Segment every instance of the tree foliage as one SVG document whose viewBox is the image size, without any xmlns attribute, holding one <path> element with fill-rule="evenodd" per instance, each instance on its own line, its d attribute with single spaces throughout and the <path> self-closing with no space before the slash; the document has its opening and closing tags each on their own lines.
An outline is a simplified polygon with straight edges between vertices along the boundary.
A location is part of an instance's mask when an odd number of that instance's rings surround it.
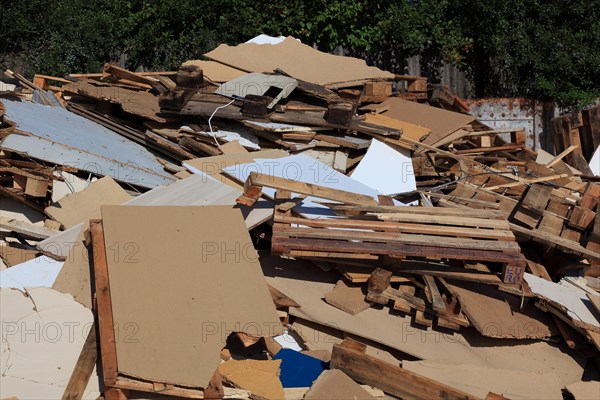
<svg viewBox="0 0 600 400">
<path fill-rule="evenodd" d="M 220 43 L 238 44 L 260 33 L 275 35 L 292 35 L 325 51 L 341 51 L 365 58 L 369 63 L 397 72 L 403 72 L 407 57 L 419 55 L 423 73 L 435 80 L 442 63 L 452 63 L 465 70 L 472 76 L 478 96 L 521 96 L 557 99 L 561 104 L 582 106 L 600 95 L 600 0 L 574 0 L 567 2 L 559 0 L 390 0 L 385 2 L 370 0 L 276 0 L 272 1 L 218 0 L 30 0 L 26 1 L 4 1 L 0 15 L 0 61 L 31 75 L 35 73 L 58 75 L 75 72 L 96 72 L 108 61 L 118 62 L 128 68 L 173 69 L 188 59 L 197 59 Z"/>
</svg>

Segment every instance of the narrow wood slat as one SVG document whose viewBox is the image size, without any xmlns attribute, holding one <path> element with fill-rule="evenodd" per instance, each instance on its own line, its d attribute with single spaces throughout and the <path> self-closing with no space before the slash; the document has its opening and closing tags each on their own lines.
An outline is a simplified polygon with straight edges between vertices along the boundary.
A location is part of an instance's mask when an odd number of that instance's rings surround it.
<svg viewBox="0 0 600 400">
<path fill-rule="evenodd" d="M 90 228 L 93 250 L 93 260 L 94 276 L 97 304 L 97 317 L 99 333 L 101 357 L 103 370 L 104 385 L 107 387 L 113 387 L 117 380 L 118 373 L 115 334 L 110 291 L 108 270 L 102 220 L 90 220 Z"/>
</svg>

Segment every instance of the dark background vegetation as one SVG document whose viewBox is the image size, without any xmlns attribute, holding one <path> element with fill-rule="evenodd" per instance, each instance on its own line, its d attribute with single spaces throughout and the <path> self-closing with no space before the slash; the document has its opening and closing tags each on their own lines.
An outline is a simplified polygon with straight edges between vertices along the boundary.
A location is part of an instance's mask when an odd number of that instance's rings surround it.
<svg viewBox="0 0 600 400">
<path fill-rule="evenodd" d="M 174 70 L 185 60 L 198 58 L 221 43 L 237 44 L 261 33 L 276 35 L 292 35 L 325 51 L 343 48 L 347 54 L 365 58 L 369 63 L 399 73 L 405 72 L 407 57 L 420 55 L 422 74 L 435 81 L 441 64 L 451 63 L 466 71 L 472 79 L 476 97 L 521 96 L 538 99 L 554 99 L 564 106 L 583 106 L 600 95 L 600 0 L 404 0 L 392 1 L 352 0 L 343 1 L 301 0 L 252 1 L 246 0 L 0 0 L 0 62 L 31 77 L 35 73 L 57 75 L 81 72 L 99 72 L 104 62 L 113 61 L 131 69 Z"/>
</svg>

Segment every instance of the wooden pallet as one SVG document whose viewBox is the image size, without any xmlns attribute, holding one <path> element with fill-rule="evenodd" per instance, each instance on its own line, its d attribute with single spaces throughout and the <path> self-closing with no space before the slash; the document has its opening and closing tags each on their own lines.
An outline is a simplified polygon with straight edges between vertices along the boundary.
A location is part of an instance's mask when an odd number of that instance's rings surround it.
<svg viewBox="0 0 600 400">
<path fill-rule="evenodd" d="M 504 264 L 503 282 L 517 284 L 521 282 L 525 261 L 508 224 L 497 211 L 454 210 L 422 207 L 346 206 L 345 212 L 350 207 L 353 211 L 369 212 L 368 216 L 344 219 L 306 219 L 293 217 L 275 211 L 271 251 L 275 254 L 316 258 L 358 258 L 372 260 L 394 259 L 399 261 L 413 259 L 497 262 Z M 337 209 L 344 208 L 341 204 Z"/>
</svg>

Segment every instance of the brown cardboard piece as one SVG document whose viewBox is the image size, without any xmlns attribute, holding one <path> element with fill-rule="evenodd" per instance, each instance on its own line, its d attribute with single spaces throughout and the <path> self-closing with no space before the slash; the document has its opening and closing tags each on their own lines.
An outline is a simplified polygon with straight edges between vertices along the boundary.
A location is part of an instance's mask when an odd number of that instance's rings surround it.
<svg viewBox="0 0 600 400">
<path fill-rule="evenodd" d="M 279 371 L 281 360 L 230 360 L 219 365 L 218 370 L 224 381 L 236 387 L 250 391 L 253 399 L 262 400 L 285 400 L 285 394 L 279 376 Z"/>
<path fill-rule="evenodd" d="M 394 79 L 394 74 L 367 65 L 365 61 L 357 58 L 338 56 L 322 52 L 300 42 L 292 37 L 288 37 L 282 42 L 275 45 L 261 45 L 253 43 L 244 43 L 234 46 L 222 44 L 212 51 L 205 54 L 206 57 L 232 67 L 250 72 L 270 73 L 280 69 L 290 76 L 307 82 L 324 85 L 344 84 L 337 87 L 358 85 L 367 80 Z"/>
<path fill-rule="evenodd" d="M 600 396 L 600 381 L 581 381 L 566 386 L 566 390 L 572 395 L 575 400 L 597 400 Z"/>
<path fill-rule="evenodd" d="M 406 100 L 399 98 L 389 98 L 385 102 L 375 105 L 379 108 L 389 106 L 389 109 L 381 115 L 430 129 L 431 133 L 422 141 L 427 144 L 432 144 L 436 142 L 460 128 L 474 121 L 474 117 L 469 115 L 453 112 L 428 105 Z M 360 108 L 364 110 L 374 109 L 372 105 Z"/>
<path fill-rule="evenodd" d="M 230 154 L 243 153 L 248 153 L 248 151 L 241 145 L 239 141 L 235 140 L 232 140 L 232 141 L 225 143 L 219 146 L 224 155 Z"/>
<path fill-rule="evenodd" d="M 339 280 L 334 288 L 331 292 L 325 294 L 324 298 L 326 302 L 341 310 L 353 315 L 357 314 L 369 308 L 371 304 L 365 300 L 366 293 L 363 293 L 363 289 L 364 285 L 358 284 L 349 284 L 342 280 Z"/>
<path fill-rule="evenodd" d="M 502 292 L 494 287 L 468 282 L 458 282 L 454 284 L 448 284 L 449 289 L 457 294 L 463 311 L 473 326 L 484 336 L 499 338 L 530 339 L 542 339 L 547 338 L 557 333 L 553 323 L 549 316 L 532 305 L 527 305 L 524 309 L 520 309 L 521 298 Z"/>
<path fill-rule="evenodd" d="M 247 72 L 213 61 L 195 60 L 190 60 L 183 63 L 183 66 L 194 65 L 202 68 L 203 76 L 209 80 L 216 83 L 223 83 L 234 79 L 246 74 Z"/>
<path fill-rule="evenodd" d="M 55 205 L 47 207 L 44 211 L 50 216 L 58 221 L 67 229 L 87 220 L 100 218 L 100 206 L 105 205 L 118 205 L 130 200 L 132 197 L 123 190 L 111 177 L 107 176 L 92 183 L 85 189 L 79 192 L 65 196 Z"/>
<path fill-rule="evenodd" d="M 320 375 L 306 394 L 303 400 L 345 400 L 349 399 L 358 400 L 369 400 L 376 399 L 357 383 L 340 370 L 326 370 Z"/>
<path fill-rule="evenodd" d="M 229 206 L 189 206 L 185 207 L 153 206 L 102 206 L 102 214 L 114 321 L 120 332 L 116 345 L 119 372 L 147 380 L 196 387 L 206 387 L 220 362 L 220 353 L 230 332 L 237 331 L 256 336 L 271 336 L 281 334 L 283 330 L 260 268 L 256 254 L 240 211 Z"/>
<path fill-rule="evenodd" d="M 88 309 L 92 309 L 92 299 L 89 250 L 85 238 L 85 233 L 89 228 L 89 224 L 84 224 L 81 228 L 74 243 L 69 243 L 70 247 L 69 254 L 62 267 L 52 287 L 53 289 L 62 293 L 67 293 L 72 295 L 74 299 Z"/>
</svg>

